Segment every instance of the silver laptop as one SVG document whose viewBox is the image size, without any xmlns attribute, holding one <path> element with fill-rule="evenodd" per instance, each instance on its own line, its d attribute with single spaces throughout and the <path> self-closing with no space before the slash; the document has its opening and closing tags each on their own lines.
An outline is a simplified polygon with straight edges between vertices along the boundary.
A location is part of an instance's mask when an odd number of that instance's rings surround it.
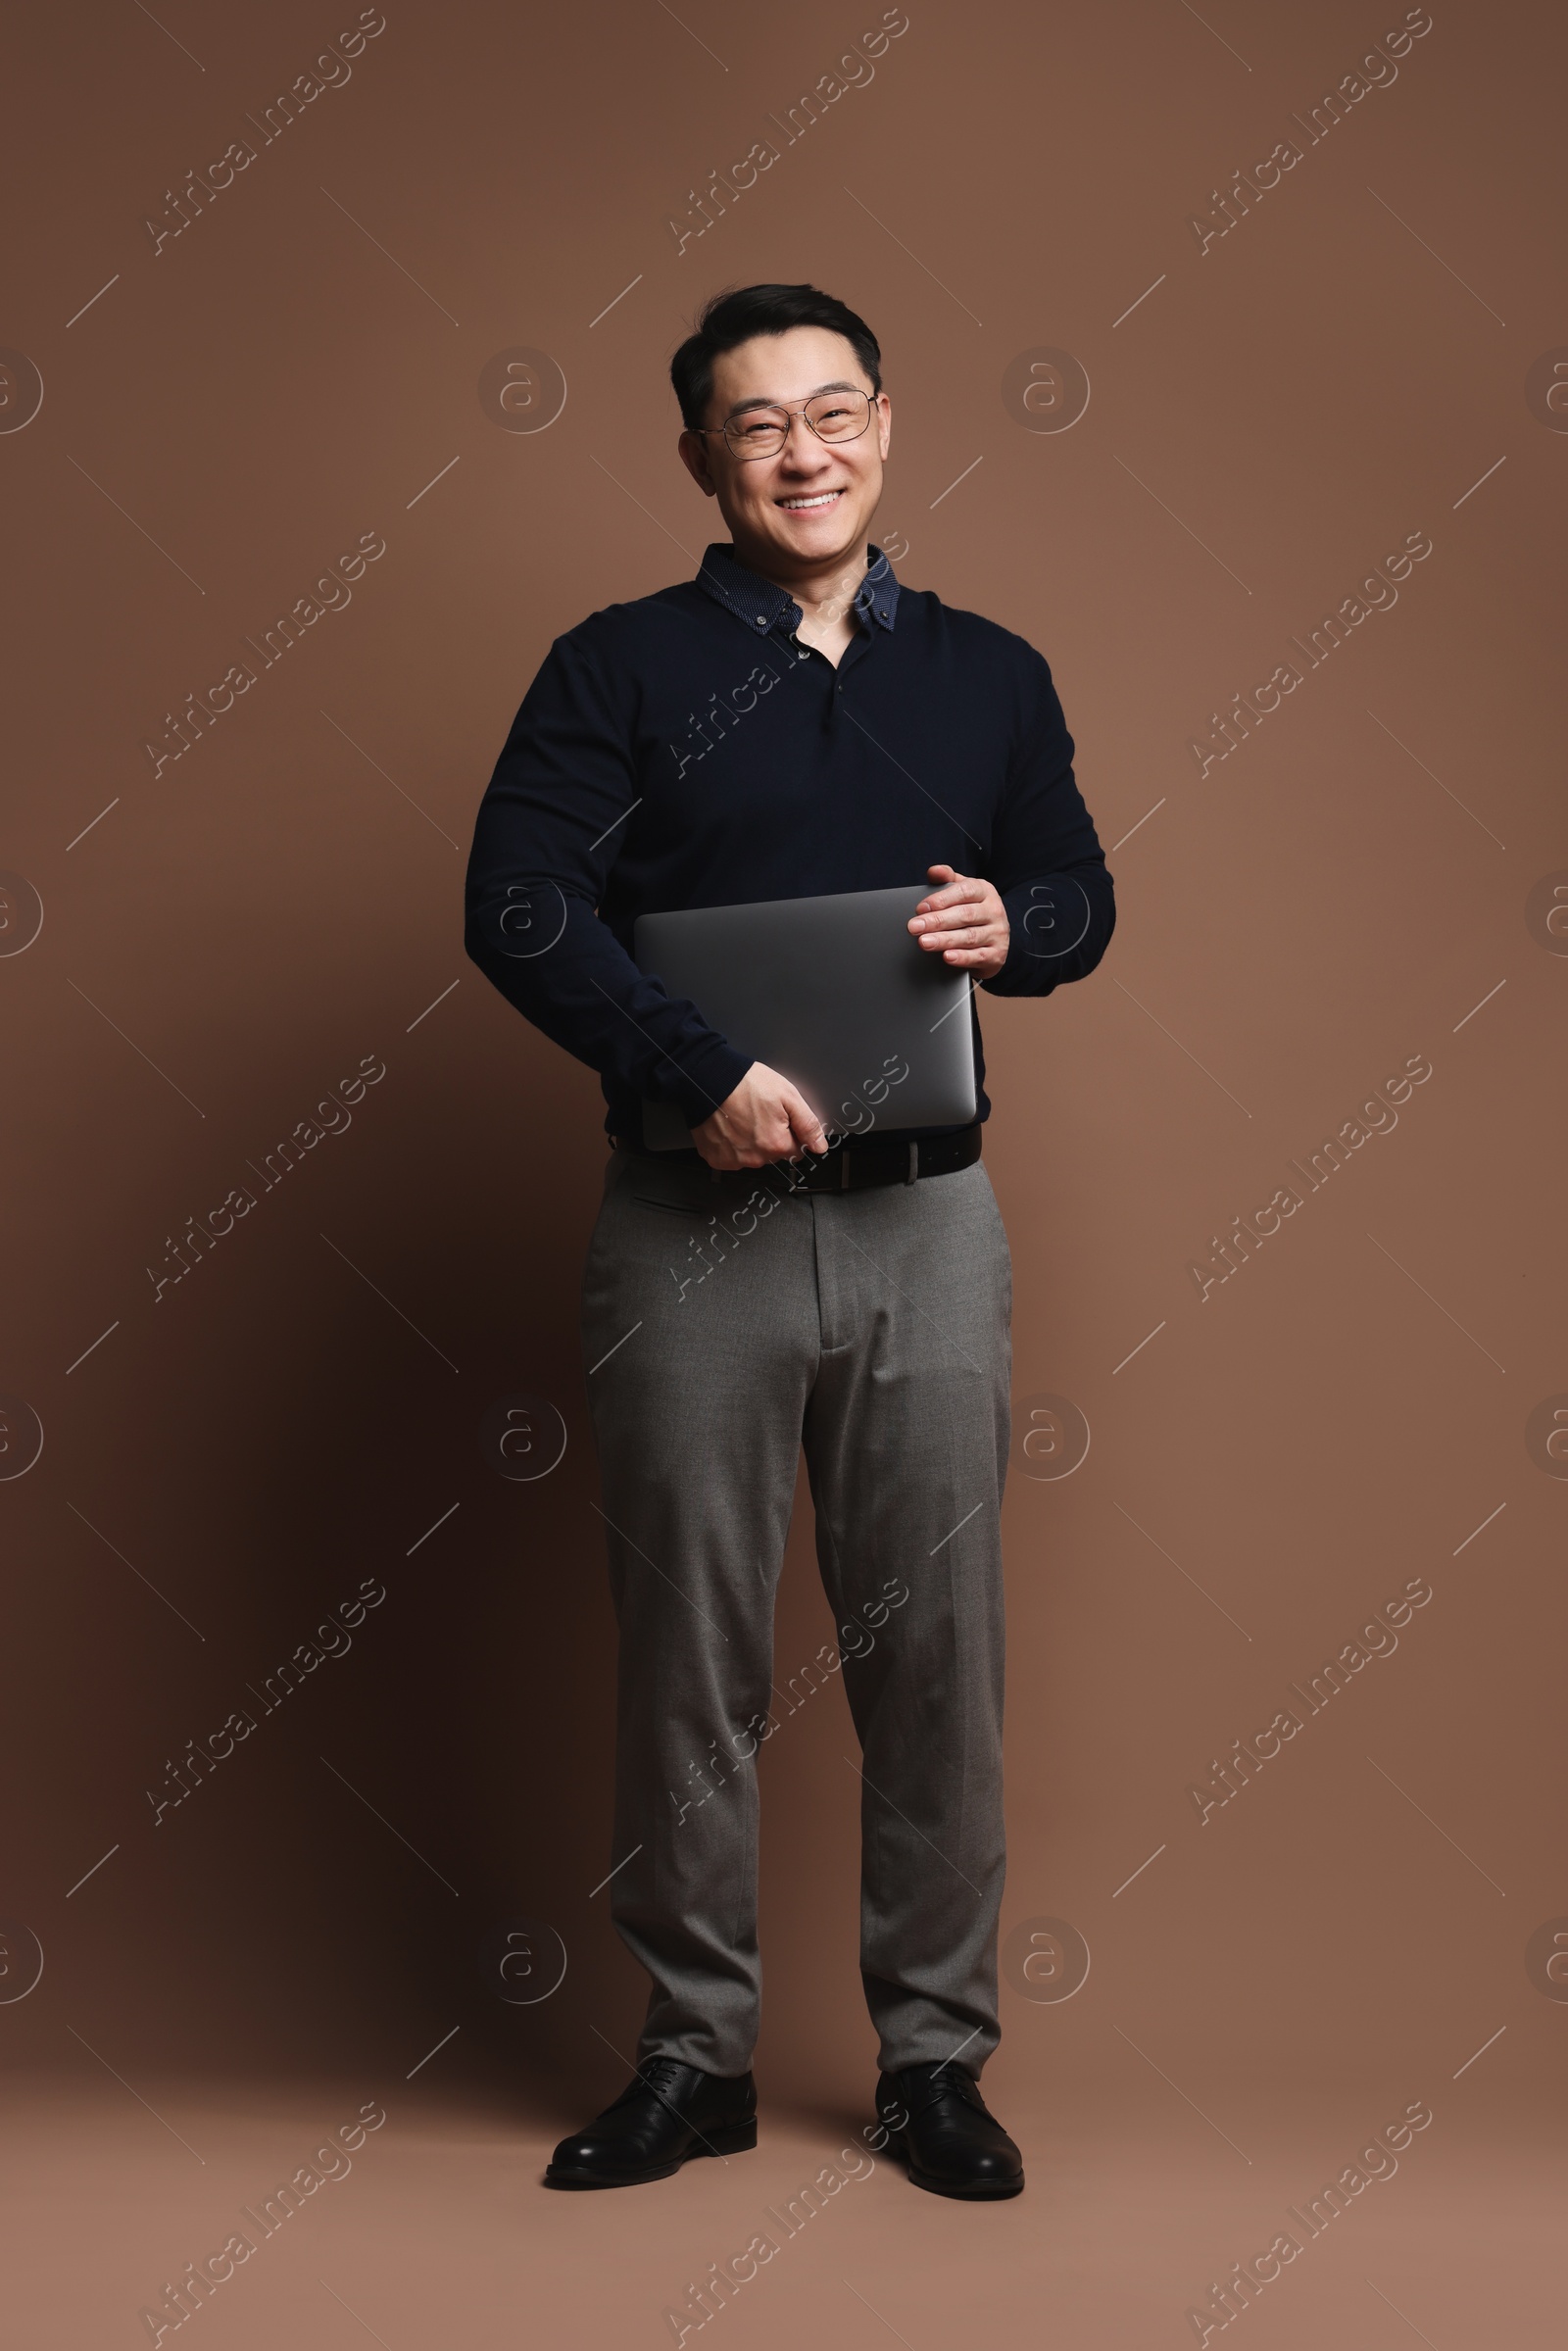
<svg viewBox="0 0 1568 2351">
<path fill-rule="evenodd" d="M 906 925 L 932 886 L 916 886 L 645 914 L 634 924 L 634 960 L 673 997 L 688 999 L 733 1046 L 789 1077 L 830 1130 L 851 1134 L 969 1123 L 977 1108 L 969 973 L 922 948 Z M 675 1105 L 644 1101 L 643 1144 L 654 1151 L 691 1148 L 691 1133 Z"/>
</svg>

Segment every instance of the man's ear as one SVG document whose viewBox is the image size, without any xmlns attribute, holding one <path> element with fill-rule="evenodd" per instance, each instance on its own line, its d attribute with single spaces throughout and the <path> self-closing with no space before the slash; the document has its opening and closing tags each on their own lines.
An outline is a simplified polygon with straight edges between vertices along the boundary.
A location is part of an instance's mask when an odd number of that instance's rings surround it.
<svg viewBox="0 0 1568 2351">
<path fill-rule="evenodd" d="M 876 394 L 876 404 L 881 456 L 885 462 L 889 452 L 891 433 L 891 404 L 886 392 Z"/>
<path fill-rule="evenodd" d="M 716 496 L 716 489 L 710 472 L 707 441 L 703 435 L 690 429 L 682 430 L 677 444 L 680 457 L 687 469 L 708 496 Z"/>
</svg>

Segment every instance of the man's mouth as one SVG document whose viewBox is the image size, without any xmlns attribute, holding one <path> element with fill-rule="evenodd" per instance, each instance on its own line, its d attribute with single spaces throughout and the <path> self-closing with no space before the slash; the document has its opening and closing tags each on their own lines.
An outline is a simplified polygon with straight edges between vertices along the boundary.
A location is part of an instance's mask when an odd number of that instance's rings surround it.
<svg viewBox="0 0 1568 2351">
<path fill-rule="evenodd" d="M 845 493 L 841 489 L 835 489 L 826 492 L 805 496 L 794 496 L 774 501 L 785 511 L 799 512 L 815 511 L 830 506 Z"/>
</svg>

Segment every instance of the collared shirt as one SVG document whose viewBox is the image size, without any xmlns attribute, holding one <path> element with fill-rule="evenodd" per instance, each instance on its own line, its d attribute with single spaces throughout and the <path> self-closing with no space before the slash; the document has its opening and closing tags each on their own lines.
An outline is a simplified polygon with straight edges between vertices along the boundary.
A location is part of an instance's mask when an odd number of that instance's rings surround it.
<svg viewBox="0 0 1568 2351">
<path fill-rule="evenodd" d="M 761 634 L 783 625 L 792 636 L 804 618 L 800 608 L 786 591 L 738 563 L 729 545 L 715 542 L 706 549 L 697 583 L 724 607 Z M 900 586 L 887 556 L 874 545 L 867 550 L 867 566 L 853 603 L 855 619 L 867 628 L 874 621 L 890 629 L 895 626 Z"/>
<path fill-rule="evenodd" d="M 1111 876 L 1072 772 L 1073 748 L 1047 662 L 1022 637 L 901 583 L 876 548 L 853 602 L 858 630 L 836 664 L 798 636 L 803 613 L 791 596 L 711 545 L 696 579 L 598 612 L 557 640 L 521 703 L 479 807 L 466 879 L 466 951 L 512 1004 L 558 1044 L 601 1074 L 609 1133 L 640 1140 L 643 1100 L 670 1101 L 696 1126 L 736 1089 L 753 1058 L 634 962 L 633 928 L 641 913 L 904 886 L 932 888 L 927 868 L 940 863 L 994 883 L 1008 913 L 1012 941 L 1003 968 L 979 986 L 994 996 L 1043 996 L 1096 968 L 1115 923 Z M 981 1119 L 990 1114 L 975 996 L 970 994 Z M 884 1128 L 901 1139 L 952 1129 Z"/>
</svg>

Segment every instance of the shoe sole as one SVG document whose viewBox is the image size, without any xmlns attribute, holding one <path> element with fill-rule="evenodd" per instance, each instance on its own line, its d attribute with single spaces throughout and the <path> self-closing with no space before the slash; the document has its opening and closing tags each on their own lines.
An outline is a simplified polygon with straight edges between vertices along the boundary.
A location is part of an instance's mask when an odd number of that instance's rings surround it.
<svg viewBox="0 0 1568 2351">
<path fill-rule="evenodd" d="M 652 2182 L 673 2176 L 688 2161 L 705 2156 L 722 2156 L 756 2149 L 759 2129 L 755 2119 L 708 2134 L 704 2140 L 694 2145 L 673 2162 L 652 2169 L 616 2173 L 595 2172 L 549 2165 L 543 2178 L 548 2185 L 576 2189 L 608 2188 Z"/>
<path fill-rule="evenodd" d="M 956 2200 L 983 2201 L 1008 2199 L 1022 2192 L 1025 2182 L 1022 2176 L 1013 2180 L 991 2181 L 985 2180 L 964 2184 L 940 2180 L 922 2172 L 914 2162 L 904 2137 L 889 2136 L 888 2149 L 903 2163 L 910 2182 L 927 2191 Z"/>
</svg>

